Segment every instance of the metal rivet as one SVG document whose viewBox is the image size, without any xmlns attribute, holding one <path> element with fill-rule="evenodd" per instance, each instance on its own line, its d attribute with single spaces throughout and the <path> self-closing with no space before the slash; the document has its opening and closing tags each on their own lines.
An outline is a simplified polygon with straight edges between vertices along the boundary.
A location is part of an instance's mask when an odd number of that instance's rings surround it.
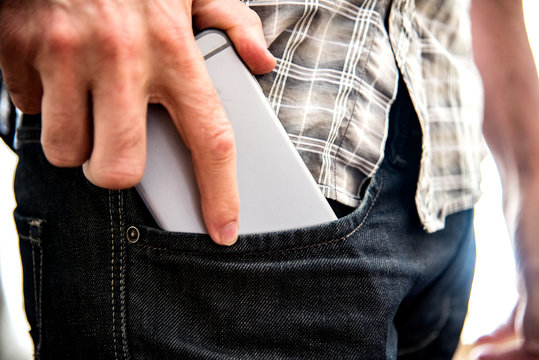
<svg viewBox="0 0 539 360">
<path fill-rule="evenodd" d="M 126 234 L 127 236 L 127 240 L 131 243 L 135 243 L 139 240 L 140 236 L 140 232 L 139 231 L 135 226 L 130 226 L 127 230 Z"/>
</svg>

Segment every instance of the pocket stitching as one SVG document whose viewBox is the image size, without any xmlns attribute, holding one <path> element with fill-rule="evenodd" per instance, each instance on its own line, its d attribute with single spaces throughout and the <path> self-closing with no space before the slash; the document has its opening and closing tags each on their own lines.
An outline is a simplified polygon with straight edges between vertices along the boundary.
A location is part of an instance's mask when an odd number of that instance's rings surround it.
<svg viewBox="0 0 539 360">
<path fill-rule="evenodd" d="M 346 240 L 357 232 L 361 228 L 362 228 L 379 197 L 383 184 L 383 178 L 380 176 L 380 182 L 376 194 L 364 216 L 360 223 L 347 234 L 341 237 L 323 242 L 307 245 L 261 252 L 237 253 L 228 253 L 227 256 L 235 256 L 240 257 L 245 256 L 264 255 L 268 255 L 302 250 L 334 244 Z M 174 250 L 160 247 L 156 247 L 146 244 L 139 243 L 134 246 L 139 246 L 154 251 L 165 251 L 171 253 L 198 256 L 222 255 L 223 254 L 184 251 Z"/>
<path fill-rule="evenodd" d="M 125 241 L 124 232 L 125 224 L 123 191 L 108 190 L 108 195 L 110 242 L 109 244 L 111 257 L 110 260 L 110 284 L 112 319 L 112 339 L 114 358 L 116 360 L 130 358 L 127 345 L 125 295 L 126 288 L 125 279 Z"/>
<path fill-rule="evenodd" d="M 118 359 L 117 343 L 116 326 L 116 315 L 115 292 L 115 278 L 114 274 L 115 254 L 115 237 L 113 216 L 112 197 L 112 192 L 110 189 L 108 193 L 109 211 L 110 226 L 111 236 L 111 295 L 112 319 L 112 329 L 113 345 L 114 359 Z"/>
<path fill-rule="evenodd" d="M 42 302 L 43 274 L 43 250 L 41 246 L 38 246 L 39 250 L 39 286 L 37 296 L 38 301 L 35 305 L 37 309 L 36 310 L 37 321 L 38 331 L 38 336 L 39 340 L 36 346 L 36 352 L 35 356 L 38 360 L 40 357 L 42 341 L 42 305 L 41 307 Z M 34 248 L 36 245 L 32 242 L 32 254 L 34 257 Z M 35 278 L 35 261 L 33 256 L 34 276 Z M 34 287 L 36 286 L 34 283 Z M 41 243 L 41 241 L 38 242 Z"/>
<path fill-rule="evenodd" d="M 30 241 L 32 244 L 33 245 L 41 245 L 41 239 L 37 239 L 32 236 L 28 236 L 19 234 L 19 238 L 22 239 Z"/>
</svg>

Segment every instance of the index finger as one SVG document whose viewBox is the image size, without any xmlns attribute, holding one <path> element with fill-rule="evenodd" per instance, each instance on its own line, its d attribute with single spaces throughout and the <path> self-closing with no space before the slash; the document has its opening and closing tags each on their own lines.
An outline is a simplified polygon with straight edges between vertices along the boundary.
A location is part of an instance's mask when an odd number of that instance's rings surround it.
<svg viewBox="0 0 539 360">
<path fill-rule="evenodd" d="M 183 54 L 181 60 L 174 58 L 174 62 L 169 68 L 178 71 L 168 71 L 160 75 L 158 82 L 163 85 L 162 91 L 152 94 L 151 100 L 161 102 L 168 110 L 186 145 L 190 149 L 194 166 L 194 171 L 201 197 L 201 204 L 204 221 L 209 234 L 216 243 L 224 245 L 231 245 L 237 240 L 239 217 L 239 197 L 236 173 L 236 154 L 233 130 L 210 79 L 205 66 L 203 57 L 199 50 L 193 36 L 179 44 L 178 52 Z"/>
</svg>

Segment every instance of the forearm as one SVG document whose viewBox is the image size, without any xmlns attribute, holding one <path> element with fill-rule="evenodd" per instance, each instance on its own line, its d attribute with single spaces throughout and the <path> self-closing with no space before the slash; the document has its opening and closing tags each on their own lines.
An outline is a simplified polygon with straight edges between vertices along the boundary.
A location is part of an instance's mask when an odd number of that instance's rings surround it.
<svg viewBox="0 0 539 360">
<path fill-rule="evenodd" d="M 485 90 L 485 107 L 484 134 L 498 164 L 505 185 L 516 184 L 520 187 L 539 177 L 539 104 L 539 81 L 526 33 L 521 0 L 473 0 L 472 11 L 473 40 L 475 59 L 482 76 Z"/>
<path fill-rule="evenodd" d="M 530 353 L 539 354 L 539 223 L 537 217 L 539 210 L 539 80 L 525 30 L 521 1 L 511 0 L 473 0 L 472 19 L 475 59 L 481 73 L 485 89 L 485 105 L 484 134 L 499 167 L 504 189 L 505 213 L 510 231 L 514 237 L 517 261 L 525 285 L 523 301 L 525 308 L 522 322 L 518 322 L 524 336 L 523 350 Z"/>
</svg>

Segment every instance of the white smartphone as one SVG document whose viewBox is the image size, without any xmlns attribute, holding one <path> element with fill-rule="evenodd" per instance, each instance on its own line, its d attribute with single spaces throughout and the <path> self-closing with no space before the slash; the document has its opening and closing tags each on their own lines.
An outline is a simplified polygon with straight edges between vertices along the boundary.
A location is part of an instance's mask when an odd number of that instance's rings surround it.
<svg viewBox="0 0 539 360">
<path fill-rule="evenodd" d="M 269 104 L 257 82 L 237 54 L 226 34 L 217 30 L 207 30 L 197 36 L 197 43 L 203 55 L 210 76 L 234 130 L 237 153 L 237 171 L 240 200 L 239 234 L 245 234 L 285 230 L 325 223 L 336 219 L 335 215 Z M 190 155 L 166 110 L 159 105 L 150 105 L 148 109 L 147 128 L 147 163 L 143 178 L 136 188 L 159 226 L 164 230 L 180 232 L 207 233 L 202 219 L 199 196 Z"/>
</svg>

